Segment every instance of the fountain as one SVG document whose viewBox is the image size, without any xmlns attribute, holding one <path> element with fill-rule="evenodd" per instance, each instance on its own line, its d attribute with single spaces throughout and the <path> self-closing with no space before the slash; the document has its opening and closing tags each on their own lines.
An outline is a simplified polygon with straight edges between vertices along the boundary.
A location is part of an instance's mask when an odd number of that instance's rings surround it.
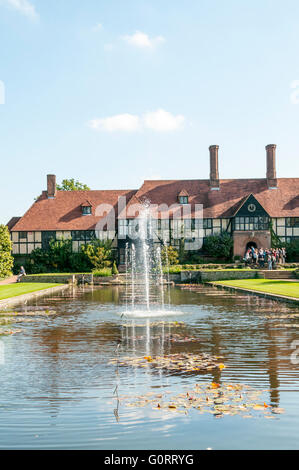
<svg viewBox="0 0 299 470">
<path fill-rule="evenodd" d="M 146 204 L 143 210 L 139 216 L 137 222 L 138 236 L 136 239 L 126 243 L 125 257 L 126 269 L 126 311 L 121 314 L 126 317 L 152 317 L 173 315 L 179 313 L 170 310 L 170 286 L 167 250 L 165 250 L 167 270 L 166 269 L 167 280 L 164 279 L 164 273 L 162 259 L 162 249 L 166 247 L 166 243 L 154 243 L 152 229 L 153 225 L 149 208 Z M 167 308 L 165 308 L 165 300 L 167 294 Z"/>
</svg>

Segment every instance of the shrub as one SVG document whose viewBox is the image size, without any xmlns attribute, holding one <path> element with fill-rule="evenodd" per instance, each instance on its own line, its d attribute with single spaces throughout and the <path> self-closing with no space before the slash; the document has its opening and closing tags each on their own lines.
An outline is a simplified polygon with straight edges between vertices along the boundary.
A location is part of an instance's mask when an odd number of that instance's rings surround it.
<svg viewBox="0 0 299 470">
<path fill-rule="evenodd" d="M 118 269 L 116 265 L 116 261 L 113 262 L 112 271 L 112 275 L 118 275 L 119 273 Z"/>
<path fill-rule="evenodd" d="M 104 241 L 97 240 L 82 247 L 82 251 L 88 258 L 93 267 L 97 269 L 100 269 L 111 266 L 113 258 L 112 247 L 112 241 L 108 240 Z"/>
<path fill-rule="evenodd" d="M 72 252 L 72 241 L 63 239 L 58 241 L 52 240 L 50 241 L 48 250 L 38 249 L 33 250 L 26 262 L 25 269 L 28 274 L 54 273 L 57 272 L 90 272 L 92 267 L 91 263 L 87 256 L 83 252 L 75 253 Z"/>
<path fill-rule="evenodd" d="M 288 262 L 292 261 L 290 262 L 298 261 L 299 259 L 299 239 L 295 239 L 290 242 L 291 243 L 286 244 L 287 260 Z"/>
<path fill-rule="evenodd" d="M 171 266 L 167 267 L 163 267 L 163 273 L 166 274 L 175 274 L 180 273 L 182 269 L 181 266 Z"/>
<path fill-rule="evenodd" d="M 112 275 L 112 269 L 110 268 L 104 268 L 102 269 L 97 269 L 93 270 L 93 275 L 96 277 L 111 277 Z"/>
<path fill-rule="evenodd" d="M 216 258 L 223 258 L 227 260 L 232 258 L 233 244 L 233 240 L 230 235 L 226 233 L 221 233 L 223 234 L 208 236 L 204 241 L 203 249 L 207 254 Z"/>
<path fill-rule="evenodd" d="M 92 268 L 100 269 L 104 268 L 111 267 L 113 259 L 113 253 L 111 248 L 112 242 L 108 241 L 103 242 L 97 240 L 81 247 L 81 251 L 77 253 L 72 251 L 72 240 L 66 239 L 56 240 L 50 240 L 48 250 L 44 250 L 39 248 L 32 251 L 25 264 L 25 269 L 28 274 L 55 273 L 59 272 L 63 273 L 68 272 L 91 272 Z"/>
<path fill-rule="evenodd" d="M 10 239 L 10 235 L 7 226 L 3 225 L 0 225 L 0 278 L 4 278 L 12 274 L 13 264 L 13 258 L 11 254 L 12 247 L 12 243 Z"/>
<path fill-rule="evenodd" d="M 176 265 L 179 263 L 179 255 L 178 250 L 173 247 L 174 246 L 164 246 L 162 250 L 161 256 L 162 258 L 162 264 L 163 266 L 167 266 L 167 260 L 169 266 Z"/>
<path fill-rule="evenodd" d="M 185 263 L 195 265 L 199 264 L 203 264 L 205 262 L 202 256 L 198 252 L 192 251 L 188 251 L 188 250 L 184 252 L 184 256 L 182 261 L 185 265 Z"/>
</svg>

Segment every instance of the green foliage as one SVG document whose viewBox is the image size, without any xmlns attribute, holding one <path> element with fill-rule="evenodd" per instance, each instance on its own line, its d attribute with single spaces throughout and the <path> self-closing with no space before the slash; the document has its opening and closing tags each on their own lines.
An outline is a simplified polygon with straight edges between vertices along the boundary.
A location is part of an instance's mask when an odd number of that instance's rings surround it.
<svg viewBox="0 0 299 470">
<path fill-rule="evenodd" d="M 290 262 L 299 261 L 299 239 L 294 239 L 289 243 L 285 244 L 286 251 L 287 255 L 287 261 Z"/>
<path fill-rule="evenodd" d="M 273 226 L 273 222 L 274 221 L 270 220 L 270 226 L 271 242 L 271 246 L 274 248 L 282 248 L 283 246 L 281 239 L 278 237 L 274 231 Z"/>
<path fill-rule="evenodd" d="M 13 258 L 11 254 L 12 247 L 12 243 L 10 239 L 10 235 L 7 226 L 3 225 L 0 225 L 0 278 L 4 278 L 11 275 L 13 267 Z"/>
<path fill-rule="evenodd" d="M 104 268 L 102 269 L 97 269 L 93 270 L 93 273 L 94 277 L 111 277 L 112 275 L 112 269 L 110 268 Z"/>
<path fill-rule="evenodd" d="M 183 264 L 192 264 L 190 265 L 199 264 L 204 264 L 205 262 L 204 258 L 197 252 L 188 250 L 184 252 Z"/>
<path fill-rule="evenodd" d="M 179 254 L 177 249 L 176 249 L 172 246 L 164 246 L 161 253 L 162 263 L 163 266 L 167 266 L 167 260 L 170 267 L 172 265 L 177 265 L 179 262 Z"/>
<path fill-rule="evenodd" d="M 184 263 L 185 259 L 185 239 L 183 238 L 181 238 L 179 242 L 179 248 L 178 253 L 179 263 Z"/>
<path fill-rule="evenodd" d="M 212 235 L 206 238 L 204 242 L 203 248 L 204 252 L 211 256 L 215 258 L 231 259 L 233 250 L 233 239 L 228 233 L 223 233 L 218 235 Z"/>
<path fill-rule="evenodd" d="M 28 258 L 25 265 L 25 269 L 28 274 L 55 273 L 90 272 L 93 268 L 97 269 L 110 268 L 113 262 L 112 241 L 94 241 L 86 245 L 81 246 L 81 251 L 75 254 L 72 250 L 72 240 L 61 239 L 56 241 L 51 239 L 48 250 L 44 250 L 39 248 L 34 250 Z"/>
<path fill-rule="evenodd" d="M 70 179 L 64 179 L 61 184 L 56 186 L 58 191 L 88 191 L 91 189 L 86 185 L 84 184 L 74 180 L 74 178 Z"/>
<path fill-rule="evenodd" d="M 181 272 L 182 271 L 182 267 L 177 265 L 172 265 L 174 266 L 169 266 L 169 268 L 168 269 L 165 265 L 165 267 L 163 267 L 163 273 L 166 274 L 176 274 Z"/>
<path fill-rule="evenodd" d="M 112 275 L 118 275 L 119 273 L 116 263 L 116 261 L 114 261 L 112 267 Z"/>
<path fill-rule="evenodd" d="M 92 267 L 91 263 L 87 256 L 83 252 L 75 253 L 72 252 L 72 241 L 63 239 L 58 241 L 52 240 L 50 241 L 48 250 L 44 250 L 39 248 L 34 250 L 28 258 L 25 265 L 25 269 L 28 274 L 53 273 L 58 272 L 90 272 Z"/>
<path fill-rule="evenodd" d="M 99 269 L 110 267 L 112 263 L 113 258 L 112 247 L 112 241 L 109 240 L 105 241 L 96 240 L 89 244 L 82 246 L 82 251 L 87 257 L 94 268 Z"/>
</svg>

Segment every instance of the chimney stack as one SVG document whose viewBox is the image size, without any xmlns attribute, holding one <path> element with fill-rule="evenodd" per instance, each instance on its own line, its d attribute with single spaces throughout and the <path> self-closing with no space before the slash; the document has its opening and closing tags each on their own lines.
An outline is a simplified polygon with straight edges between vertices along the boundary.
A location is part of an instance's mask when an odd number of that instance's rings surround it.
<svg viewBox="0 0 299 470">
<path fill-rule="evenodd" d="M 56 189 L 56 175 L 47 175 L 47 196 L 50 200 L 51 199 L 55 198 L 57 190 Z"/>
<path fill-rule="evenodd" d="M 275 144 L 271 144 L 266 146 L 267 160 L 267 180 L 268 188 L 271 189 L 277 189 L 277 185 L 276 164 L 276 146 Z"/>
<path fill-rule="evenodd" d="M 218 152 L 219 146 L 217 145 L 213 145 L 212 147 L 211 145 L 209 149 L 210 153 L 210 189 L 213 190 L 220 190 L 219 173 Z"/>
</svg>

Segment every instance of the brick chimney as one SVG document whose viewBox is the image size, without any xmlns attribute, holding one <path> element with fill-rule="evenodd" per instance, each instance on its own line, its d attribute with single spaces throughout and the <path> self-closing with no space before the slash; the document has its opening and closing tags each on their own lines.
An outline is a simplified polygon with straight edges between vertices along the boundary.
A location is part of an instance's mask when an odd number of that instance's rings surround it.
<svg viewBox="0 0 299 470">
<path fill-rule="evenodd" d="M 213 190 L 220 190 L 219 173 L 218 152 L 219 146 L 217 145 L 213 145 L 212 147 L 211 145 L 209 149 L 210 153 L 210 189 Z"/>
<path fill-rule="evenodd" d="M 277 189 L 277 185 L 276 166 L 276 146 L 275 144 L 271 144 L 266 146 L 267 160 L 267 180 L 268 188 L 271 189 Z"/>
<path fill-rule="evenodd" d="M 50 200 L 51 199 L 55 198 L 57 190 L 56 189 L 56 175 L 47 175 L 47 196 Z"/>
</svg>

